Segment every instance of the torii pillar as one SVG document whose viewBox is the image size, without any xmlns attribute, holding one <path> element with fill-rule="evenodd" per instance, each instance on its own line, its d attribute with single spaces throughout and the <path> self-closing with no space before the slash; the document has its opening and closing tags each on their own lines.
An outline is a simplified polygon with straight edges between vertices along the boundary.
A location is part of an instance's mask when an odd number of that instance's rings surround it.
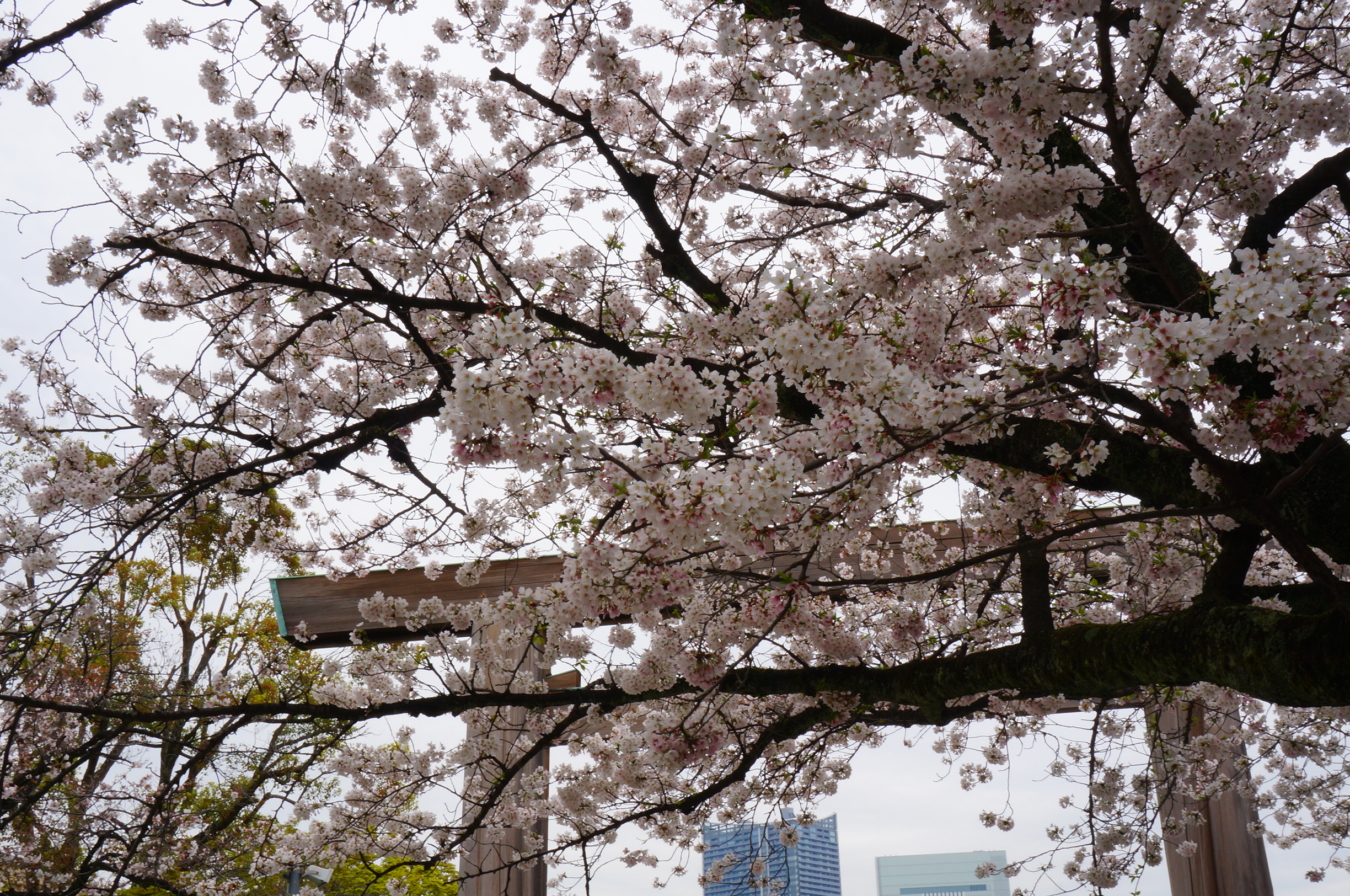
<svg viewBox="0 0 1350 896">
<path fill-rule="evenodd" d="M 1275 896 L 1263 841 L 1250 833 L 1249 826 L 1260 820 L 1253 803 L 1234 788 L 1204 800 L 1176 794 L 1160 793 L 1162 819 L 1177 833 L 1164 834 L 1165 857 L 1172 896 Z M 1150 712 L 1156 722 L 1158 736 L 1163 740 L 1182 741 L 1206 732 L 1221 734 L 1232 733 L 1234 723 L 1220 716 L 1217 724 L 1207 723 L 1202 706 L 1189 704 L 1184 706 L 1168 705 Z M 1223 759 L 1220 771 L 1232 780 L 1246 777 L 1248 773 L 1238 771 L 1233 757 Z M 1196 844 L 1195 852 L 1188 857 L 1179 853 L 1176 848 L 1183 840 Z M 1187 822 L 1187 813 L 1201 820 L 1197 823 Z M 1155 764 L 1161 759 L 1155 749 Z"/>
<path fill-rule="evenodd" d="M 524 866 L 517 863 L 526 852 L 526 831 L 518 829 L 508 829 L 492 840 L 479 834 L 471 836 L 462 849 L 460 896 L 545 896 L 547 885 L 547 868 L 541 859 Z M 501 707 L 490 733 L 490 759 L 505 768 L 517 740 L 525 735 L 526 712 L 522 707 Z M 536 660 L 537 651 L 527 646 L 518 655 L 514 675 L 480 683 L 495 689 L 506 689 L 517 676 L 537 681 L 546 678 Z M 466 799 L 490 777 L 482 767 L 475 767 L 475 771 L 466 772 Z M 548 750 L 544 749 L 521 770 L 522 776 L 548 768 Z M 474 641 L 492 641 L 497 637 L 496 626 L 488 626 L 473 633 Z M 548 825 L 546 817 L 535 821 L 533 833 L 547 845 Z M 485 733 L 470 725 L 468 732 L 469 739 L 484 737 Z M 477 807 L 467 803 L 462 813 L 466 822 Z M 519 790 L 520 780 L 517 776 L 510 790 Z"/>
</svg>

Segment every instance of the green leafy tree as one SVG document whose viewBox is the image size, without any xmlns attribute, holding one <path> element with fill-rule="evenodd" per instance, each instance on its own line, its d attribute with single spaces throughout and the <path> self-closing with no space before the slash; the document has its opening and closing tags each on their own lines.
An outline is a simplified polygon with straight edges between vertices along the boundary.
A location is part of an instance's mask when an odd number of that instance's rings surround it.
<svg viewBox="0 0 1350 896">
<path fill-rule="evenodd" d="M 441 863 L 431 866 L 394 856 L 388 856 L 380 859 L 372 860 L 359 857 L 349 859 L 333 871 L 333 877 L 324 888 L 326 896 L 381 896 L 401 891 L 408 896 L 456 896 L 458 889 L 454 868 Z"/>
<path fill-rule="evenodd" d="M 50 630 L 25 631 L 23 661 L 9 666 L 6 690 L 23 698 L 0 709 L 0 852 L 0 891 L 40 893 L 151 892 L 182 895 L 204 881 L 227 890 L 254 890 L 255 868 L 276 837 L 289 831 L 288 808 L 298 800 L 319 798 L 335 786 L 321 772 L 325 756 L 358 729 L 353 721 L 279 719 L 259 727 L 229 716 L 125 720 L 126 711 L 208 709 L 212 704 L 312 699 L 316 688 L 332 680 L 319 657 L 297 652 L 279 637 L 269 602 L 257 600 L 241 546 L 291 526 L 292 512 L 269 496 L 256 518 L 239 519 L 208 498 L 195 512 L 181 514 L 134 555 L 115 564 L 94 584 L 80 611 Z M 106 461 L 92 451 L 86 458 L 92 469 Z M 79 713 L 54 708 L 81 704 Z"/>
</svg>

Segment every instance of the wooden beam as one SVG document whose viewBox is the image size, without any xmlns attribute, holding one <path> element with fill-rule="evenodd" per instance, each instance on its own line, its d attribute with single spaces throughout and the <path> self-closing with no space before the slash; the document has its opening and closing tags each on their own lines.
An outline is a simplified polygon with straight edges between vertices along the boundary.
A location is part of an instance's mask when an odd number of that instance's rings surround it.
<svg viewBox="0 0 1350 896">
<path fill-rule="evenodd" d="M 418 640 L 427 634 L 451 631 L 463 637 L 472 633 L 441 619 L 422 624 L 383 624 L 367 621 L 360 612 L 360 601 L 379 593 L 406 600 L 409 614 L 416 613 L 423 599 L 437 598 L 445 605 L 465 604 L 494 598 L 511 588 L 547 585 L 560 580 L 564 559 L 552 557 L 495 560 L 474 586 L 461 586 L 455 578 L 462 565 L 446 565 L 436 580 L 429 580 L 422 569 L 371 572 L 363 576 L 304 576 L 271 579 L 271 590 L 280 634 L 302 650 L 352 645 L 352 632 L 358 632 L 362 643 Z M 1119 526 L 1107 526 L 1062 538 L 1053 549 L 1056 553 L 1098 550 L 1121 544 L 1125 530 Z M 962 551 L 968 544 L 968 534 L 958 521 L 940 521 L 921 524 L 918 529 L 933 538 L 939 551 Z M 840 561 L 861 578 L 856 566 L 857 557 L 849 556 L 811 563 L 806 571 L 809 576 L 827 578 L 834 575 Z M 746 564 L 750 570 L 789 569 L 801 560 L 802 555 L 784 553 Z M 913 530 L 896 529 L 876 532 L 875 548 L 894 551 Z M 893 566 L 894 575 L 906 573 L 901 556 Z M 1096 514 L 1085 511 L 1076 516 L 1086 521 Z M 613 624 L 626 621 L 627 617 L 608 620 Z"/>
<path fill-rule="evenodd" d="M 576 689 L 582 686 L 580 671 L 574 669 L 547 676 L 546 682 L 550 692 Z"/>
<path fill-rule="evenodd" d="M 453 631 L 462 636 L 470 635 L 443 618 L 412 630 L 405 624 L 383 625 L 366 621 L 360 611 L 360 601 L 379 593 L 406 600 L 410 613 L 416 613 L 423 599 L 438 598 L 444 605 L 467 604 L 496 597 L 508 589 L 551 584 L 560 578 L 563 560 L 557 557 L 497 560 L 474 586 L 462 586 L 455 579 L 460 566 L 447 566 L 436 580 L 430 580 L 422 569 L 372 572 L 364 576 L 346 576 L 335 579 L 324 576 L 303 576 L 271 579 L 271 590 L 280 634 L 304 650 L 353 644 L 352 633 L 357 631 L 362 642 L 382 642 L 414 640 L 433 632 Z M 307 632 L 303 640 L 296 636 L 299 631 Z"/>
</svg>

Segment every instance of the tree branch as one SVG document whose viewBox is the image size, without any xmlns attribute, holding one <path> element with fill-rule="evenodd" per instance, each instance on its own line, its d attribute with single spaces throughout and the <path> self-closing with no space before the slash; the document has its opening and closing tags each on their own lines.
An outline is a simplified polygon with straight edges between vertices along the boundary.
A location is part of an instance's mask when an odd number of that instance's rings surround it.
<svg viewBox="0 0 1350 896">
<path fill-rule="evenodd" d="M 796 17 L 801 24 L 803 37 L 841 56 L 848 55 L 898 62 L 901 56 L 914 46 L 914 42 L 872 21 L 833 9 L 822 0 L 743 0 L 742 4 L 748 16 L 761 19 L 780 20 Z M 852 49 L 844 49 L 851 43 Z"/>
<path fill-rule="evenodd" d="M 1023 634 L 1022 643 L 1030 649 L 1043 649 L 1051 644 L 1054 627 L 1050 581 L 1050 571 L 1046 545 L 1033 543 L 1018 551 L 1021 581 L 1021 597 Z"/>
<path fill-rule="evenodd" d="M 995 692 L 1024 700 L 1060 696 L 1072 700 L 1133 693 L 1149 687 L 1183 687 L 1206 681 L 1266 701 L 1292 707 L 1350 706 L 1350 620 L 1337 610 L 1308 616 L 1250 606 L 1196 605 L 1176 613 L 1111 624 L 1079 624 L 1057 629 L 1049 636 L 1049 650 L 1029 650 L 1021 644 L 951 656 L 921 659 L 890 668 L 838 665 L 790 669 L 754 668 L 729 671 L 717 689 L 721 693 L 760 697 L 848 693 L 866 704 L 884 703 L 925 708 L 924 723 L 933 723 L 933 714 L 957 709 L 946 704 Z M 159 711 L 75 705 L 17 694 L 0 694 L 0 703 L 91 717 L 144 722 L 235 716 L 275 722 L 309 718 L 359 721 L 400 715 L 439 716 L 483 707 L 512 706 L 536 709 L 590 705 L 608 708 L 705 692 L 680 681 L 669 688 L 633 694 L 600 683 L 564 692 L 517 694 L 494 692 L 439 695 L 357 707 L 301 703 L 250 703 Z"/>
<path fill-rule="evenodd" d="M 637 206 L 657 243 L 648 247 L 648 252 L 661 263 L 663 273 L 685 285 L 712 309 L 719 312 L 730 310 L 733 303 L 721 285 L 702 271 L 684 246 L 679 232 L 667 221 L 656 197 L 657 176 L 650 172 L 634 172 L 620 160 L 593 122 L 589 111 L 576 112 L 540 93 L 511 74 L 493 66 L 490 72 L 490 81 L 505 83 L 531 99 L 554 115 L 579 127 L 617 177 L 623 189 Z"/>
<path fill-rule="evenodd" d="M 0 55 L 0 73 L 3 73 L 27 57 L 54 46 L 102 21 L 119 9 L 139 2 L 139 0 L 109 0 L 91 8 L 62 27 L 41 37 L 25 42 L 14 41 Z"/>
<path fill-rule="evenodd" d="M 1321 160 L 1287 186 L 1269 202 L 1262 212 L 1250 218 L 1235 250 L 1253 249 L 1263 254 L 1271 247 L 1276 236 L 1298 212 L 1325 190 L 1338 186 L 1350 171 L 1350 147 L 1336 154 Z M 1241 271 L 1241 265 L 1235 254 L 1229 268 L 1235 273 Z"/>
</svg>

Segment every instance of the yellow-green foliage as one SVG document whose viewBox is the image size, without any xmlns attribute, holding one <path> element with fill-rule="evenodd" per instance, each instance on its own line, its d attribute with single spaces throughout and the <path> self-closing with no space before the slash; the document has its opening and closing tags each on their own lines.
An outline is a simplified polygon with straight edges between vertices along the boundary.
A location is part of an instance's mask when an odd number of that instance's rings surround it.
<svg viewBox="0 0 1350 896">
<path fill-rule="evenodd" d="M 257 534 L 290 527 L 293 514 L 273 496 L 266 496 L 256 518 L 235 519 L 214 496 L 170 522 L 134 556 L 113 564 L 56 637 L 37 628 L 15 667 L 15 690 L 97 710 L 89 714 L 28 711 L 14 716 L 7 760 L 9 789 L 19 796 L 0 829 L 0 853 L 37 857 L 36 872 L 0 862 L 0 892 L 38 891 L 42 874 L 55 868 L 92 880 L 120 865 L 136 869 L 117 896 L 184 896 L 205 879 L 243 881 L 242 896 L 280 896 L 279 878 L 252 878 L 256 859 L 267 856 L 275 837 L 294 829 L 287 808 L 303 798 L 330 799 L 339 784 L 323 772 L 323 759 L 353 733 L 354 722 L 277 717 L 253 728 L 238 720 L 170 715 L 222 700 L 245 704 L 306 702 L 329 679 L 320 656 L 297 650 L 278 636 L 271 604 L 245 576 L 246 548 Z M 127 829 L 123 839 L 91 836 L 105 817 L 116 817 Z M 153 713 L 131 725 L 119 713 Z M 90 454 L 91 465 L 105 464 L 103 456 Z"/>
<path fill-rule="evenodd" d="M 407 896 L 454 896 L 458 891 L 454 867 L 443 863 L 430 867 L 398 857 L 389 856 L 380 859 L 370 860 L 358 857 L 349 859 L 336 869 L 331 880 L 323 889 L 328 896 L 387 896 L 390 882 L 396 882 L 406 889 Z"/>
</svg>

